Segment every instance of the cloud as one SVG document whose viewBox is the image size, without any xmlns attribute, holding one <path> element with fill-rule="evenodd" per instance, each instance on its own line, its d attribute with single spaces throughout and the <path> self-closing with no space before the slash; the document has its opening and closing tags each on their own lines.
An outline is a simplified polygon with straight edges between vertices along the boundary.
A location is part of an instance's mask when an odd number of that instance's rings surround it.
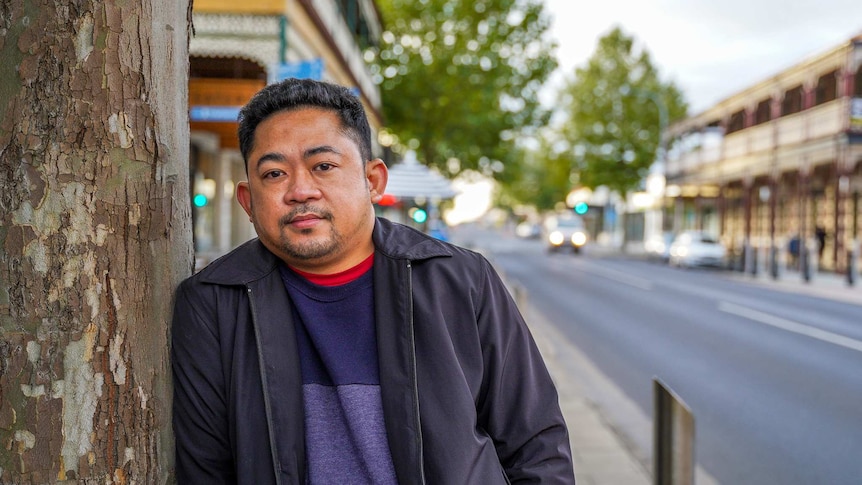
<svg viewBox="0 0 862 485">
<path fill-rule="evenodd" d="M 684 0 L 615 0 L 604 2 L 592 2 L 565 0 L 545 0 L 547 10 L 554 16 L 552 35 L 558 40 L 561 71 L 552 77 L 551 90 L 561 85 L 564 78 L 571 78 L 576 67 L 584 64 L 594 51 L 598 39 L 617 24 L 648 50 L 665 79 L 672 79 L 682 89 L 694 112 L 700 111 L 740 90 L 763 80 L 809 57 L 826 51 L 862 32 L 862 3 L 858 0 Z"/>
</svg>

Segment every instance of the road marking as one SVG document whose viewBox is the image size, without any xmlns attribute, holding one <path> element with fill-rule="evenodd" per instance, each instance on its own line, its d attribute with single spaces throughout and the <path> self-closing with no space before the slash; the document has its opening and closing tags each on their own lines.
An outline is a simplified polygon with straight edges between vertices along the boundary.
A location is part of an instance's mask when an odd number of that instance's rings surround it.
<svg viewBox="0 0 862 485">
<path fill-rule="evenodd" d="M 718 307 L 720 311 L 733 314 L 790 332 L 809 337 L 857 351 L 862 352 L 862 341 L 858 340 L 789 320 L 728 302 L 720 302 Z"/>
<path fill-rule="evenodd" d="M 652 282 L 646 279 L 632 276 L 623 272 L 595 266 L 591 266 L 587 268 L 579 265 L 578 269 L 583 272 L 608 279 L 631 286 L 647 291 L 651 291 L 653 287 Z"/>
</svg>

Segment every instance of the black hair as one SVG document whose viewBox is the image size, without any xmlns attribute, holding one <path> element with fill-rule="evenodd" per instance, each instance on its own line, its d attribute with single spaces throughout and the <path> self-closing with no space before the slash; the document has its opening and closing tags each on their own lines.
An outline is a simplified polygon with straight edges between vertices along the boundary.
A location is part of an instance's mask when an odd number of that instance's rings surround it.
<svg viewBox="0 0 862 485">
<path fill-rule="evenodd" d="M 248 157 L 253 146 L 255 132 L 259 124 L 272 114 L 283 111 L 289 111 L 304 108 L 319 108 L 335 112 L 340 119 L 344 133 L 356 143 L 364 162 L 371 161 L 371 137 L 369 124 L 361 101 L 347 88 L 329 83 L 305 79 L 290 78 L 267 86 L 254 95 L 250 101 L 240 110 L 238 121 L 238 135 L 240 150 L 248 171 Z"/>
</svg>

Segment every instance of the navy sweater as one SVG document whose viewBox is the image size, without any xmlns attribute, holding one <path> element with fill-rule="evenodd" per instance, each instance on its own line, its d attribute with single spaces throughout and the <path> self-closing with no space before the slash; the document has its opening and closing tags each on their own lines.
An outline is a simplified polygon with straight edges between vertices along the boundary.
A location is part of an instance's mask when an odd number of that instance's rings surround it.
<svg viewBox="0 0 862 485">
<path fill-rule="evenodd" d="M 379 376 L 371 270 L 349 283 L 331 287 L 314 284 L 286 267 L 282 267 L 282 276 L 288 293 L 294 304 L 294 318 L 303 380 L 304 416 L 308 470 L 308 483 L 315 484 L 397 484 L 384 425 Z"/>
</svg>

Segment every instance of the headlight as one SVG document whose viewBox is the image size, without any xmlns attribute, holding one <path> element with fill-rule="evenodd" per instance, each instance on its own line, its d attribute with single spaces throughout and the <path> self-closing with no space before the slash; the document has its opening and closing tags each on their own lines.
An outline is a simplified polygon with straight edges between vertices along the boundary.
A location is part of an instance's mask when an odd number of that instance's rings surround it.
<svg viewBox="0 0 862 485">
<path fill-rule="evenodd" d="M 549 242 L 554 245 L 560 245 L 564 242 L 564 237 L 562 233 L 558 231 L 554 231 L 549 234 Z"/>
<path fill-rule="evenodd" d="M 582 232 L 575 232 L 572 236 L 571 240 L 574 245 L 577 246 L 581 246 L 585 244 L 587 239 L 586 234 Z"/>
</svg>

